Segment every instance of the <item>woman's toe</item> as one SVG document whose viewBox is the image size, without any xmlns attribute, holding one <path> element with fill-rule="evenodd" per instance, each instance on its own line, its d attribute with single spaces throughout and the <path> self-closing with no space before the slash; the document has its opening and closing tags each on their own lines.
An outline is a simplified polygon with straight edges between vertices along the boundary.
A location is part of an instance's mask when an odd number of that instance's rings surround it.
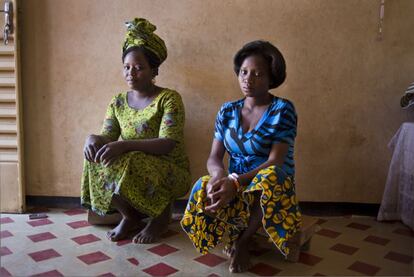
<svg viewBox="0 0 414 277">
<path fill-rule="evenodd" d="M 111 238 L 113 235 L 113 231 L 111 230 L 112 231 L 108 231 L 106 234 L 107 238 L 110 239 L 111 239 Z"/>
<path fill-rule="evenodd" d="M 136 244 L 139 243 L 140 233 L 138 233 L 138 234 L 134 236 L 132 241 L 134 241 L 132 242 Z"/>
</svg>

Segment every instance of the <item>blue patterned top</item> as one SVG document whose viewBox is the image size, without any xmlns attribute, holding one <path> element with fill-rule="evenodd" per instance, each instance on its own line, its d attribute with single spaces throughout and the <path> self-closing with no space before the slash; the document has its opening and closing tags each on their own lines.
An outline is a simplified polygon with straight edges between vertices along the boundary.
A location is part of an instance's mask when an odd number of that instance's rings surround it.
<svg viewBox="0 0 414 277">
<path fill-rule="evenodd" d="M 215 126 L 215 139 L 223 141 L 225 147 L 230 156 L 229 163 L 229 172 L 235 172 L 239 174 L 243 174 L 256 168 L 261 164 L 267 161 L 272 145 L 278 143 L 285 143 L 289 145 L 288 151 L 282 169 L 290 176 L 294 177 L 295 172 L 294 159 L 294 141 L 296 136 L 297 122 L 297 117 L 293 103 L 285 99 L 273 96 L 272 102 L 263 114 L 254 129 L 248 132 L 243 134 L 241 123 L 241 111 L 243 107 L 245 99 L 224 103 L 217 115 Z"/>
</svg>

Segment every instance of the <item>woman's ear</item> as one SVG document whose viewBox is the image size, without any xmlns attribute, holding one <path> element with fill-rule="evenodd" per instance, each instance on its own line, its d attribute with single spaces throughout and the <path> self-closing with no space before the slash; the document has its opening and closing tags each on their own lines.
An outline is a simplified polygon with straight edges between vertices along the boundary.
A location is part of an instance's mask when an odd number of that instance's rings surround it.
<svg viewBox="0 0 414 277">
<path fill-rule="evenodd" d="M 152 71 L 152 77 L 155 78 L 158 74 L 158 68 L 153 68 Z"/>
</svg>

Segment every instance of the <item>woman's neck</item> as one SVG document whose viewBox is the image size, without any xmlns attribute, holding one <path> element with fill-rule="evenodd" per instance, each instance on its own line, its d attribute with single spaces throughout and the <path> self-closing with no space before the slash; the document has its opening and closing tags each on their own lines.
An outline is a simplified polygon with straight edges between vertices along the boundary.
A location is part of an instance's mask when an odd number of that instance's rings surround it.
<svg viewBox="0 0 414 277">
<path fill-rule="evenodd" d="M 249 109 L 253 109 L 254 107 L 267 106 L 272 102 L 272 100 L 273 96 L 269 93 L 267 93 L 262 96 L 258 97 L 246 97 L 245 101 L 244 102 L 244 107 L 248 108 Z"/>
<path fill-rule="evenodd" d="M 138 90 L 134 89 L 133 89 L 130 91 L 133 96 L 137 98 L 148 98 L 152 97 L 157 93 L 157 89 L 158 87 L 154 85 L 152 85 L 147 88 Z"/>
</svg>

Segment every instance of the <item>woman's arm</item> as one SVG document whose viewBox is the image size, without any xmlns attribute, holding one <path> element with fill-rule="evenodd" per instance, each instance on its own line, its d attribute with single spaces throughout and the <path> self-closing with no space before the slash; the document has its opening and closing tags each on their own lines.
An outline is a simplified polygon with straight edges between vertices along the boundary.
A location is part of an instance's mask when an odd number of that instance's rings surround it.
<svg viewBox="0 0 414 277">
<path fill-rule="evenodd" d="M 281 167 L 283 165 L 287 152 L 288 154 L 289 145 L 285 143 L 276 143 L 278 144 L 273 144 L 268 158 L 266 162 L 263 163 L 256 168 L 244 174 L 239 175 L 239 179 L 238 180 L 241 186 L 243 187 L 249 185 L 251 181 L 257 174 L 260 170 L 268 167 L 274 165 Z"/>
<path fill-rule="evenodd" d="M 112 141 L 109 137 L 101 135 L 97 135 L 91 134 L 86 139 L 83 150 L 85 159 L 89 161 L 90 162 L 96 162 L 95 160 L 96 154 L 102 146 Z"/>
<path fill-rule="evenodd" d="M 99 163 L 101 159 L 96 156 L 101 148 L 109 143 L 117 141 L 121 133 L 120 125 L 116 116 L 115 109 L 120 96 L 118 95 L 113 98 L 108 106 L 103 124 L 100 135 L 95 135 L 93 134 L 88 136 L 85 142 L 84 149 L 84 153 L 85 159 L 91 162 Z"/>
<path fill-rule="evenodd" d="M 139 151 L 143 152 L 147 154 L 156 155 L 166 155 L 170 153 L 175 147 L 176 143 L 173 139 L 163 138 L 155 138 L 151 139 L 132 140 L 118 141 L 117 143 L 121 144 L 123 149 L 124 149 L 124 153 L 134 151 Z"/>
<path fill-rule="evenodd" d="M 99 149 L 100 150 L 96 153 L 95 160 L 97 162 L 101 162 L 104 166 L 108 166 L 114 162 L 120 155 L 133 151 L 140 151 L 148 154 L 155 155 L 166 155 L 170 153 L 175 147 L 176 143 L 173 139 L 161 138 L 154 138 L 152 139 L 130 140 L 109 142 Z"/>
<path fill-rule="evenodd" d="M 223 142 L 217 139 L 214 139 L 212 144 L 211 151 L 209 157 L 207 161 L 207 167 L 209 174 L 211 177 L 208 182 L 206 186 L 207 199 L 210 205 L 214 203 L 214 200 L 208 196 L 214 191 L 213 187 L 224 178 L 226 178 L 226 171 L 224 168 L 223 160 L 225 152 L 225 148 Z"/>
<path fill-rule="evenodd" d="M 225 148 L 223 142 L 219 140 L 215 139 L 214 138 L 212 145 L 211 151 L 209 157 L 207 161 L 207 169 L 209 173 L 210 176 L 214 178 L 218 177 L 220 178 L 225 176 L 226 175 L 224 167 L 223 160 L 225 152 Z"/>
</svg>

